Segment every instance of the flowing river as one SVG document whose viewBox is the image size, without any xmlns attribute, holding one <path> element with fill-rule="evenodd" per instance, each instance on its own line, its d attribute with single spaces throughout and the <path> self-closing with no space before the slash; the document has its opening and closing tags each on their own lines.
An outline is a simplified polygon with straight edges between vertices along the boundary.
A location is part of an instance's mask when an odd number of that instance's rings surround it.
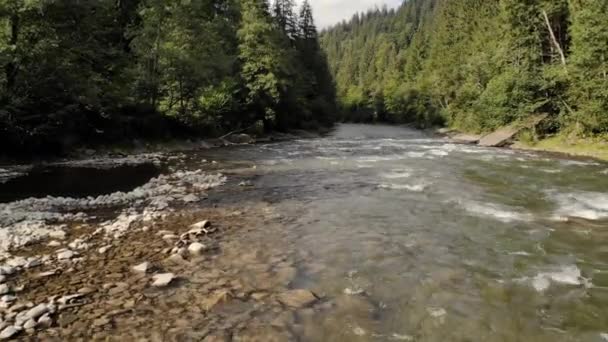
<svg viewBox="0 0 608 342">
<path fill-rule="evenodd" d="M 372 305 L 354 305 L 313 315 L 308 339 L 317 341 L 376 340 L 469 341 L 608 341 L 608 169 L 605 163 L 558 158 L 540 154 L 453 144 L 409 129 L 383 126 L 342 125 L 330 137 L 216 151 L 208 157 L 238 165 L 251 163 L 257 167 L 247 197 L 272 202 L 282 215 L 294 218 L 285 227 L 288 246 L 304 256 L 299 263 L 298 286 L 312 288 L 332 296 L 342 295 L 365 296 Z"/>
<path fill-rule="evenodd" d="M 259 202 L 268 203 L 280 219 L 280 224 L 266 230 L 264 226 L 239 233 L 239 239 L 252 248 L 263 246 L 295 255 L 297 274 L 290 288 L 305 288 L 332 300 L 333 304 L 299 311 L 292 334 L 298 341 L 608 341 L 608 164 L 592 160 L 573 159 L 562 156 L 454 144 L 413 130 L 398 127 L 344 124 L 327 137 L 256 145 L 188 152 L 180 167 L 199 168 L 200 159 L 215 160 L 218 164 L 204 167 L 223 170 L 230 183 L 209 195 L 210 203 L 244 205 Z"/>
</svg>

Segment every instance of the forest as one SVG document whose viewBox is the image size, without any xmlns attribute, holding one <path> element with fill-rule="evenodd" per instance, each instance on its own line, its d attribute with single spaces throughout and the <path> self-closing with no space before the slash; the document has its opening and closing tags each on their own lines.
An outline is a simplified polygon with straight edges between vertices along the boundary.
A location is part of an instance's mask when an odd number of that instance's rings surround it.
<svg viewBox="0 0 608 342">
<path fill-rule="evenodd" d="M 308 129 L 331 124 L 335 119 L 334 86 L 324 54 L 320 47 L 311 7 L 308 2 L 297 8 L 292 0 L 229 0 L 0 0 L 0 152 L 7 154 L 58 154 L 76 146 L 117 142 L 133 139 L 163 139 L 169 137 L 215 137 L 228 131 L 247 128 L 258 131 L 298 128 Z"/>
<path fill-rule="evenodd" d="M 343 110 L 343 120 L 363 122 L 380 121 L 399 123 L 415 123 L 419 126 L 447 125 L 466 132 L 485 132 L 536 114 L 548 114 L 549 118 L 542 128 L 545 133 L 590 137 L 604 136 L 608 131 L 608 0 L 408 0 L 395 10 L 379 8 L 358 15 L 321 33 L 321 44 L 327 53 L 331 71 L 335 78 L 339 103 Z"/>
</svg>

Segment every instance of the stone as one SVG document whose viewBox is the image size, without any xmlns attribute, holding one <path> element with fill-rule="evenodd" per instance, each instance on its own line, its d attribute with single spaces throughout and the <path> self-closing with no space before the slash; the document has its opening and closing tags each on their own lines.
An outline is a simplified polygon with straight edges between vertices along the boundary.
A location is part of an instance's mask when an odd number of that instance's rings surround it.
<svg viewBox="0 0 608 342">
<path fill-rule="evenodd" d="M 77 294 L 69 295 L 67 295 L 62 297 L 57 300 L 58 303 L 64 305 L 72 303 L 75 300 L 84 297 L 84 294 L 80 293 Z"/>
<path fill-rule="evenodd" d="M 193 243 L 188 246 L 188 252 L 193 255 L 201 255 L 207 248 L 206 246 L 201 243 L 197 242 Z"/>
<path fill-rule="evenodd" d="M 297 289 L 285 292 L 279 295 L 278 300 L 283 304 L 289 307 L 296 308 L 300 308 L 308 306 L 312 304 L 318 300 L 315 294 L 308 290 L 302 289 Z"/>
<path fill-rule="evenodd" d="M 6 284 L 0 284 L 0 295 L 5 295 L 9 293 L 10 293 L 10 287 Z"/>
<path fill-rule="evenodd" d="M 54 231 L 49 234 L 49 237 L 54 239 L 63 240 L 66 238 L 66 232 L 64 231 L 58 230 L 60 231 Z"/>
<path fill-rule="evenodd" d="M 47 246 L 52 247 L 57 247 L 61 246 L 61 243 L 59 241 L 54 240 L 50 241 L 47 245 Z"/>
<path fill-rule="evenodd" d="M 79 288 L 78 293 L 85 295 L 87 295 L 96 292 L 96 290 L 92 288 L 88 287 L 84 287 L 80 289 Z"/>
<path fill-rule="evenodd" d="M 76 256 L 76 253 L 70 250 L 66 250 L 59 252 L 57 255 L 58 260 L 67 260 L 71 259 Z"/>
<path fill-rule="evenodd" d="M 183 202 L 188 203 L 192 203 L 198 201 L 198 197 L 192 194 L 191 194 L 184 196 L 182 199 Z"/>
<path fill-rule="evenodd" d="M 110 323 L 111 321 L 112 320 L 106 317 L 102 317 L 93 321 L 92 325 L 95 327 L 99 327 L 104 326 Z"/>
<path fill-rule="evenodd" d="M 4 265 L 5 266 L 0 266 L 0 275 L 9 276 L 14 274 L 15 272 L 15 268 L 10 266 Z"/>
<path fill-rule="evenodd" d="M 37 322 L 33 319 L 29 319 L 28 322 L 27 320 L 23 326 L 24 329 L 33 329 L 37 326 Z"/>
<path fill-rule="evenodd" d="M 98 253 L 101 254 L 105 254 L 112 246 L 110 245 L 105 246 L 101 247 L 98 249 Z"/>
<path fill-rule="evenodd" d="M 20 330 L 16 328 L 17 327 L 11 325 L 11 326 L 6 327 L 1 333 L 0 331 L 0 340 L 6 340 L 11 338 L 17 335 L 20 331 Z"/>
<path fill-rule="evenodd" d="M 15 301 L 16 301 L 17 297 L 12 295 L 5 295 L 0 298 L 1 303 L 2 302 L 7 303 L 11 303 Z"/>
<path fill-rule="evenodd" d="M 491 147 L 502 147 L 509 144 L 509 143 L 518 133 L 524 129 L 528 128 L 532 128 L 536 126 L 548 116 L 547 114 L 542 114 L 540 115 L 531 116 L 524 121 L 524 122 L 513 124 L 509 126 L 501 128 L 492 133 L 485 136 L 480 139 L 479 144 L 480 146 Z"/>
<path fill-rule="evenodd" d="M 44 328 L 48 328 L 52 326 L 52 320 L 49 314 L 47 313 L 43 315 L 38 319 L 38 325 Z"/>
<path fill-rule="evenodd" d="M 151 268 L 151 264 L 148 262 L 144 262 L 132 268 L 135 272 L 142 273 L 147 273 Z"/>
<path fill-rule="evenodd" d="M 157 274 L 153 276 L 154 281 L 151 286 L 158 287 L 164 287 L 168 285 L 174 280 L 175 276 L 173 273 L 165 273 L 161 274 Z"/>
<path fill-rule="evenodd" d="M 208 220 L 205 220 L 201 221 L 191 225 L 190 228 L 193 229 L 202 229 L 207 228 L 211 226 L 211 224 Z"/>
<path fill-rule="evenodd" d="M 0 275 L 0 284 L 4 283 L 6 280 L 6 276 L 2 275 Z"/>
<path fill-rule="evenodd" d="M 209 311 L 219 303 L 227 301 L 231 296 L 230 292 L 226 290 L 220 290 L 215 292 L 209 296 L 207 298 L 203 299 L 202 306 L 205 311 Z"/>
<path fill-rule="evenodd" d="M 175 240 L 179 239 L 179 236 L 178 236 L 174 234 L 166 234 L 162 236 L 162 239 L 165 240 Z"/>
<path fill-rule="evenodd" d="M 28 319 L 36 319 L 38 318 L 49 311 L 49 310 L 46 304 L 42 303 L 30 309 L 24 316 Z"/>
<path fill-rule="evenodd" d="M 78 318 L 75 314 L 67 312 L 66 313 L 62 313 L 59 318 L 58 322 L 60 326 L 65 328 L 77 320 Z"/>
<path fill-rule="evenodd" d="M 365 336 L 367 334 L 365 330 L 363 328 L 359 327 L 355 327 L 353 330 L 353 333 L 358 336 Z"/>
</svg>

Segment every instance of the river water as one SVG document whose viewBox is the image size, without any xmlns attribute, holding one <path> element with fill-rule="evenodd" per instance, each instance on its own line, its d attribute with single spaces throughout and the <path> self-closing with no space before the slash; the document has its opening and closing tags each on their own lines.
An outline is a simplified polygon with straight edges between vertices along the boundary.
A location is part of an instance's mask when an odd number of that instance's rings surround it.
<svg viewBox="0 0 608 342">
<path fill-rule="evenodd" d="M 249 179 L 250 184 L 238 200 L 261 200 L 271 202 L 280 214 L 291 219 L 284 227 L 288 247 L 300 255 L 296 287 L 311 288 L 330 297 L 363 296 L 366 304 L 352 304 L 310 316 L 308 324 L 312 327 L 303 339 L 317 341 L 379 340 L 462 341 L 607 341 L 608 327 L 608 165 L 600 162 L 568 159 L 540 154 L 453 144 L 409 129 L 384 126 L 342 125 L 328 137 L 205 152 L 205 156 L 233 166 L 234 173 Z"/>
<path fill-rule="evenodd" d="M 235 250 L 244 255 L 243 246 L 262 246 L 294 255 L 297 275 L 289 287 L 310 289 L 325 299 L 319 306 L 299 311 L 291 336 L 301 341 L 608 341 L 608 164 L 591 160 L 572 159 L 560 156 L 455 144 L 402 127 L 341 124 L 327 137 L 256 145 L 185 152 L 179 162 L 163 166 L 169 169 L 221 169 L 230 183 L 210 193 L 208 202 L 238 206 L 262 202 L 270 205 L 281 223 L 239 232 L 242 244 Z M 102 175 L 84 175 L 101 184 L 90 191 L 99 194 L 99 187 L 124 189 L 124 185 L 105 182 Z M 5 186 L 15 193 L 19 180 Z M 154 176 L 155 170 L 144 169 L 147 178 Z M 133 179 L 131 171 L 123 180 Z"/>
</svg>

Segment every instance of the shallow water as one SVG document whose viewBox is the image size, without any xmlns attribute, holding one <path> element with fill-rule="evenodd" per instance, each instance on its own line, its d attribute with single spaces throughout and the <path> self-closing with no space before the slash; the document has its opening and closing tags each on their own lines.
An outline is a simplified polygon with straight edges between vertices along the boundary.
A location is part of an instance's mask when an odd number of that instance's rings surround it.
<svg viewBox="0 0 608 342">
<path fill-rule="evenodd" d="M 161 173 L 161 168 L 151 163 L 145 163 L 134 165 L 121 165 L 109 168 L 70 166 L 40 166 L 33 168 L 25 173 L 0 183 L 0 204 L 33 197 L 38 198 L 49 196 L 80 198 L 110 194 L 119 191 L 127 191 L 142 185 Z"/>
<path fill-rule="evenodd" d="M 292 286 L 310 288 L 331 298 L 358 297 L 365 301 L 335 306 L 332 310 L 317 313 L 300 323 L 310 328 L 300 331 L 300 339 L 308 341 L 446 341 L 603 341 L 608 330 L 608 178 L 604 173 L 608 165 L 596 161 L 560 159 L 553 156 L 454 144 L 407 129 L 386 126 L 342 125 L 330 137 L 202 152 L 205 158 L 217 160 L 231 172 L 250 179 L 251 185 L 238 198 L 243 201 L 263 200 L 272 203 L 280 214 L 291 219 L 285 226 L 286 248 L 298 252 L 298 282 Z M 255 236 L 272 244 L 273 237 L 261 234 Z"/>
</svg>

